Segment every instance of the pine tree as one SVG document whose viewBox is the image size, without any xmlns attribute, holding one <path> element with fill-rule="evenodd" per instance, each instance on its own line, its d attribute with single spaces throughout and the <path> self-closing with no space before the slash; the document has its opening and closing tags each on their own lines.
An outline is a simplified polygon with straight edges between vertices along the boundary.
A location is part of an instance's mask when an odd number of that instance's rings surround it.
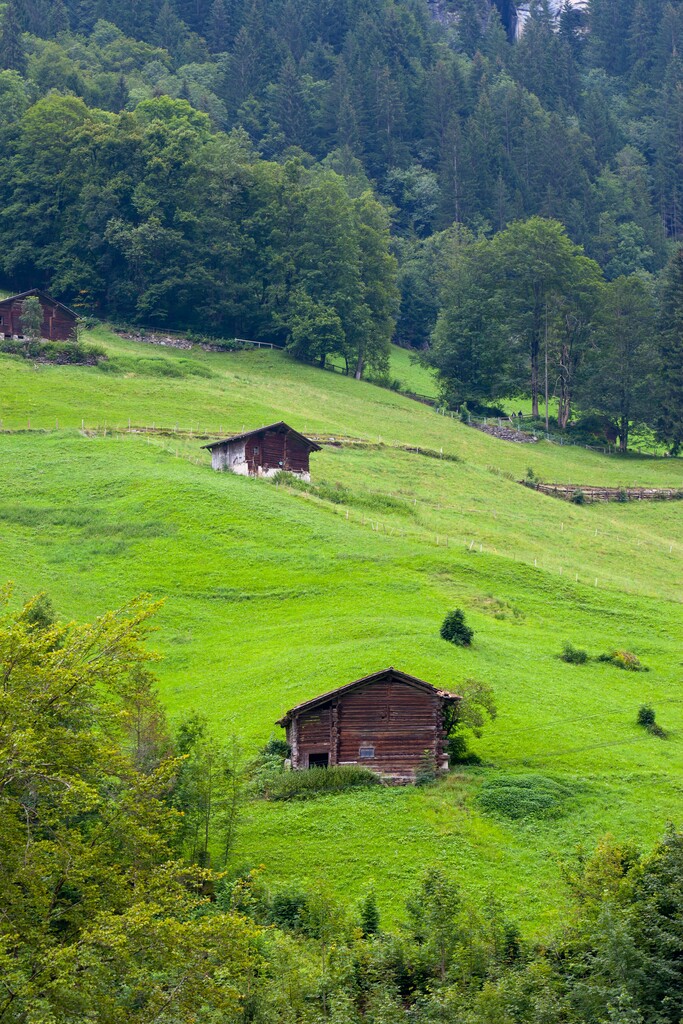
<svg viewBox="0 0 683 1024">
<path fill-rule="evenodd" d="M 112 96 L 111 107 L 117 113 L 123 110 L 127 105 L 129 98 L 129 92 L 125 76 L 122 72 L 118 79 Z"/>
<path fill-rule="evenodd" d="M 228 7 L 225 0 L 214 0 L 209 15 L 207 33 L 207 41 L 212 52 L 221 52 L 227 50 L 230 42 L 231 32 L 231 27 Z"/>
<path fill-rule="evenodd" d="M 155 25 L 155 43 L 171 51 L 175 49 L 181 41 L 186 29 L 184 24 L 178 17 L 170 0 L 164 0 Z"/>
<path fill-rule="evenodd" d="M 69 31 L 69 20 L 67 10 L 62 0 L 52 0 L 49 6 L 48 14 L 46 24 L 46 33 L 49 38 L 53 38 L 62 32 Z"/>
<path fill-rule="evenodd" d="M 25 50 L 23 44 L 19 12 L 15 0 L 11 0 L 6 9 L 0 32 L 0 68 L 17 71 L 23 74 L 26 70 L 27 63 Z"/>
<path fill-rule="evenodd" d="M 658 436 L 670 446 L 673 453 L 677 455 L 683 445 L 683 248 L 679 248 L 672 258 L 669 266 L 663 294 L 661 322 L 661 342 L 660 346 L 662 370 L 661 379 L 662 393 L 660 414 L 657 425 Z"/>
</svg>

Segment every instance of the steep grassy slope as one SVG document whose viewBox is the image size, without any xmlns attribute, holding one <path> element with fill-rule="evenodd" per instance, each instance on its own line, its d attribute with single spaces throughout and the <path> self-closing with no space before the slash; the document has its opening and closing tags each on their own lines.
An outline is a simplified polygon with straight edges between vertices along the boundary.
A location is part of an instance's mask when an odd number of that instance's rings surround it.
<svg viewBox="0 0 683 1024">
<path fill-rule="evenodd" d="M 321 799 L 305 805 L 250 804 L 242 826 L 238 856 L 244 863 L 265 863 L 273 878 L 322 877 L 342 893 L 354 893 L 372 875 L 384 906 L 396 909 L 408 881 L 427 863 L 442 862 L 508 902 L 514 915 L 539 927 L 562 906 L 558 858 L 607 831 L 649 843 L 680 810 L 683 688 L 681 684 L 681 504 L 573 507 L 524 489 L 504 475 L 523 476 L 529 464 L 549 479 L 613 483 L 639 482 L 683 485 L 683 466 L 676 460 L 606 458 L 580 449 L 504 444 L 392 393 L 292 363 L 277 353 L 204 354 L 145 348 L 100 334 L 121 372 L 29 365 L 7 357 L 0 360 L 3 426 L 33 430 L 0 435 L 0 578 L 15 578 L 19 598 L 45 587 L 64 614 L 85 619 L 144 590 L 167 600 L 158 618 L 161 686 L 171 717 L 199 707 L 222 733 L 239 732 L 249 750 L 268 739 L 280 714 L 299 700 L 391 663 L 453 690 L 464 677 L 478 676 L 495 686 L 501 716 L 476 745 L 486 767 L 465 770 L 429 791 L 389 790 Z M 241 429 L 283 418 L 300 428 L 369 439 L 367 447 L 325 447 L 314 461 L 315 494 L 211 472 L 200 440 L 181 431 Z M 597 653 L 620 645 L 635 650 L 652 671 L 635 675 L 604 665 L 568 667 L 556 657 L 566 639 Z M 454 650 L 437 636 L 446 609 L 464 606 L 477 636 L 472 651 Z M 635 726 L 637 708 L 651 701 L 671 738 L 658 741 Z M 386 441 L 426 447 L 460 462 L 389 447 Z M 127 433 L 130 424 L 170 427 L 169 435 Z M 496 791 L 497 780 L 526 782 Z M 551 816 L 533 811 L 545 802 Z"/>
</svg>

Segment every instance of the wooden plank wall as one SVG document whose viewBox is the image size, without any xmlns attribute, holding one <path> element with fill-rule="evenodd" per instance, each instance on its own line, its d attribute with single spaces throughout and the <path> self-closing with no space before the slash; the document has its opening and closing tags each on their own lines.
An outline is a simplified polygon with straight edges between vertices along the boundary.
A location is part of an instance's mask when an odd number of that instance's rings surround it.
<svg viewBox="0 0 683 1024">
<path fill-rule="evenodd" d="M 338 696 L 323 708 L 319 707 L 298 716 L 296 767 L 307 768 L 309 753 L 328 752 L 330 764 L 357 763 L 384 774 L 402 778 L 410 778 L 426 749 L 440 760 L 444 743 L 442 702 L 439 695 L 387 678 Z M 360 757 L 360 747 L 375 749 L 373 758 Z"/>
</svg>

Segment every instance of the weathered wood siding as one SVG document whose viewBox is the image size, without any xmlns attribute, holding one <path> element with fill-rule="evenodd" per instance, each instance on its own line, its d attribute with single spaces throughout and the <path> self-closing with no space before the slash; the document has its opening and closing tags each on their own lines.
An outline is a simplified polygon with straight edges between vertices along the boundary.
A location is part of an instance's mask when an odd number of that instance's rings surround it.
<svg viewBox="0 0 683 1024">
<path fill-rule="evenodd" d="M 438 694 L 388 678 L 334 697 L 329 704 L 300 714 L 290 728 L 290 744 L 294 738 L 293 768 L 307 768 L 309 754 L 328 752 L 330 764 L 359 764 L 397 779 L 411 779 L 424 751 L 429 750 L 441 763 L 444 747 L 443 720 L 443 703 Z"/>
<path fill-rule="evenodd" d="M 42 338 L 48 340 L 67 341 L 74 337 L 76 319 L 64 309 L 57 304 L 40 298 L 43 315 L 43 321 L 41 329 Z M 21 321 L 23 300 L 16 299 L 11 301 L 0 302 L 0 333 L 10 337 L 24 335 Z"/>
<path fill-rule="evenodd" d="M 299 439 L 284 432 L 272 431 L 266 432 L 248 439 L 245 452 L 250 474 L 256 475 L 260 469 L 265 473 L 281 470 L 297 473 L 309 473 L 309 450 Z"/>
</svg>

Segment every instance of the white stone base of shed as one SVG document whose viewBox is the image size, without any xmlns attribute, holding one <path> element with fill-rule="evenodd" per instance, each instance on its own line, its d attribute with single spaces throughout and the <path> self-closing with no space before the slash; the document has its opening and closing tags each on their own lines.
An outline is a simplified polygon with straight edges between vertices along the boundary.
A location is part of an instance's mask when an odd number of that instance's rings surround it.
<svg viewBox="0 0 683 1024">
<path fill-rule="evenodd" d="M 248 463 L 238 461 L 228 464 L 227 460 L 219 457 L 213 457 L 213 469 L 220 472 L 230 472 L 237 475 L 248 476 L 253 475 L 260 478 L 272 478 L 285 471 L 280 467 L 264 470 L 263 467 L 258 467 L 256 474 L 250 474 Z M 287 471 L 307 483 L 311 480 L 310 472 L 303 472 Z"/>
</svg>

